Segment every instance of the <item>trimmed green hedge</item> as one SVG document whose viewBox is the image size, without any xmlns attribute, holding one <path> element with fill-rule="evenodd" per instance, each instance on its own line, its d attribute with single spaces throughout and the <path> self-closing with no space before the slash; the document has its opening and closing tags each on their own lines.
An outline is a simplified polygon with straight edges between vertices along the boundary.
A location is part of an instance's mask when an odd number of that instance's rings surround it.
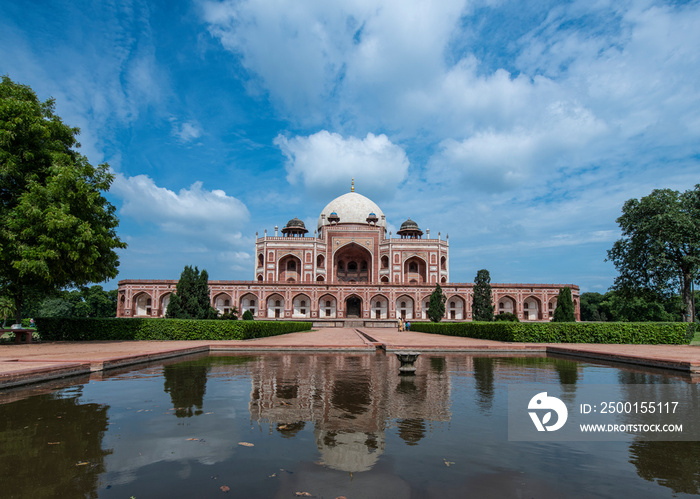
<svg viewBox="0 0 700 499">
<path fill-rule="evenodd" d="M 650 344 L 689 344 L 694 335 L 698 325 L 689 323 L 627 323 L 623 322 L 605 323 L 590 323 L 586 322 L 568 323 L 465 322 L 461 323 L 431 323 L 417 322 L 411 324 L 411 330 L 429 333 L 512 342 L 563 343 Z"/>
<path fill-rule="evenodd" d="M 43 341 L 132 340 L 239 340 L 271 336 L 301 331 L 309 331 L 312 326 L 312 322 L 270 321 L 242 321 L 194 320 L 143 318 L 35 318 L 38 333 Z"/>
</svg>

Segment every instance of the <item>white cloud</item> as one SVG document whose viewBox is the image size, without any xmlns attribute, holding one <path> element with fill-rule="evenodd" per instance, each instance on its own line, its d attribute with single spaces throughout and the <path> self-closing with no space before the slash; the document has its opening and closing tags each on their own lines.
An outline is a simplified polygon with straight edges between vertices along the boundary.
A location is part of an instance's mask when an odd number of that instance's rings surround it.
<svg viewBox="0 0 700 499">
<path fill-rule="evenodd" d="M 594 117 L 589 110 L 565 102 L 555 102 L 544 112 L 541 120 L 527 128 L 519 127 L 510 131 L 497 132 L 492 130 L 477 133 L 461 141 L 447 139 L 441 142 L 439 152 L 431 157 L 427 166 L 427 176 L 432 181 L 443 184 L 457 183 L 460 187 L 468 186 L 478 190 L 500 191 L 541 182 L 543 175 L 552 174 L 559 168 L 570 169 L 578 167 L 594 158 L 600 151 L 592 144 L 607 131 L 606 125 Z"/>
<path fill-rule="evenodd" d="M 237 55 L 246 69 L 279 106 L 299 122 L 319 124 L 327 116 L 329 100 L 339 109 L 347 107 L 354 111 L 357 98 L 377 110 L 376 106 L 386 107 L 385 100 L 395 104 L 396 91 L 406 87 L 423 86 L 442 65 L 444 50 L 466 4 L 465 0 L 448 0 L 429 4 L 416 0 L 387 0 L 379 2 L 364 0 L 350 0 L 342 2 L 312 1 L 294 3 L 286 8 L 275 1 L 201 1 L 202 14 L 211 34 L 220 40 L 224 47 Z"/>
<path fill-rule="evenodd" d="M 240 227 L 248 220 L 249 214 L 245 204 L 221 190 L 208 191 L 202 188 L 202 182 L 196 182 L 187 189 L 183 188 L 177 193 L 165 188 L 157 186 L 151 178 L 145 175 L 138 175 L 131 178 L 118 173 L 110 191 L 124 200 L 119 214 L 131 217 L 143 223 L 151 223 L 168 232 L 186 235 L 204 235 L 207 239 L 228 240 L 240 240 Z"/>
<path fill-rule="evenodd" d="M 172 134 L 184 143 L 194 141 L 203 135 L 203 131 L 200 125 L 195 121 L 191 121 L 180 123 L 174 118 L 171 118 Z"/>
<path fill-rule="evenodd" d="M 348 189 L 350 178 L 354 178 L 359 191 L 369 196 L 387 197 L 406 178 L 409 162 L 403 149 L 399 146 L 394 144 L 384 135 L 375 135 L 369 132 L 363 140 L 352 136 L 347 138 L 324 130 L 306 137 L 299 136 L 289 139 L 279 134 L 274 142 L 287 158 L 287 179 L 293 185 L 302 184 L 308 192 L 315 195 L 327 197 L 328 191 Z"/>
</svg>

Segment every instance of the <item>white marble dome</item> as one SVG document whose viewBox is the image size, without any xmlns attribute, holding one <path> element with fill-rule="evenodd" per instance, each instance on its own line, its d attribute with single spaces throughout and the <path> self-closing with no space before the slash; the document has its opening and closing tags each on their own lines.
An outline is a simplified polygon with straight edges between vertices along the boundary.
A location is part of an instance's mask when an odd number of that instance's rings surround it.
<svg viewBox="0 0 700 499">
<path fill-rule="evenodd" d="M 384 227 L 386 230 L 386 221 L 383 217 L 383 212 L 375 203 L 366 197 L 355 192 L 351 192 L 342 195 L 334 199 L 326 205 L 319 216 L 318 223 L 319 230 L 323 224 L 328 224 L 328 218 L 331 213 L 335 212 L 340 218 L 339 223 L 357 223 L 366 224 L 369 213 L 373 213 L 378 217 L 377 225 Z M 325 215 L 325 221 L 322 216 Z"/>
</svg>

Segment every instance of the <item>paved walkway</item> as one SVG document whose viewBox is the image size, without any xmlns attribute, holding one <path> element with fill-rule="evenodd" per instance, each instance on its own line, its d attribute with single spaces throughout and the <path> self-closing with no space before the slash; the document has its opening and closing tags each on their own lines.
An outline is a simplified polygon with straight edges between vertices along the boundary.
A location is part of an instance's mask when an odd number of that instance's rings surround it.
<svg viewBox="0 0 700 499">
<path fill-rule="evenodd" d="M 0 389 L 13 386 L 97 371 L 196 353 L 214 351 L 364 351 L 371 352 L 379 348 L 387 351 L 410 350 L 442 352 L 503 353 L 550 353 L 588 359 L 627 363 L 684 372 L 700 379 L 700 346 L 657 345 L 534 344 L 530 343 L 511 343 L 410 332 L 401 332 L 388 328 L 328 328 L 314 331 L 241 341 L 150 341 L 128 342 L 60 342 L 0 345 Z"/>
</svg>

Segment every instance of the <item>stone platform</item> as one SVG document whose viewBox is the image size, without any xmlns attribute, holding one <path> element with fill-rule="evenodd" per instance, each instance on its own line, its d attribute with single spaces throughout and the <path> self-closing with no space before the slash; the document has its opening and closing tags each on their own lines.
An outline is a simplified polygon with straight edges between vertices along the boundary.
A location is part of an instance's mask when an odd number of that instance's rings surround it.
<svg viewBox="0 0 700 499">
<path fill-rule="evenodd" d="M 693 381 L 700 381 L 700 347 L 684 345 L 616 345 L 511 343 L 410 332 L 399 332 L 394 328 L 327 328 L 272 337 L 247 340 L 207 341 L 59 342 L 0 345 L 0 389 L 15 386 L 99 371 L 198 353 L 222 351 L 256 351 L 265 352 L 290 351 L 373 352 L 378 349 L 391 352 L 409 349 L 422 352 L 443 352 L 454 353 L 563 355 L 590 361 L 623 363 L 669 370 L 675 374 L 682 373 L 690 376 Z"/>
</svg>

